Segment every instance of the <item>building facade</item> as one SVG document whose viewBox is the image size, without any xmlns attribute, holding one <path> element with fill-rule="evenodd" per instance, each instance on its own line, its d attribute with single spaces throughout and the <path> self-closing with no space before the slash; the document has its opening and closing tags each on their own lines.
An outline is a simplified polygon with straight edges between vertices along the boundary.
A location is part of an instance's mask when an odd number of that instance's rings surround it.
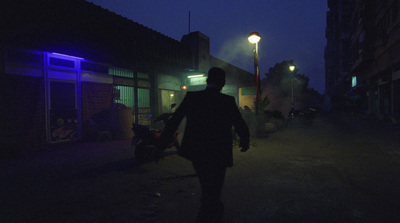
<svg viewBox="0 0 400 223">
<path fill-rule="evenodd" d="M 347 98 L 346 105 L 351 106 L 353 110 L 369 114 L 375 114 L 382 118 L 389 118 L 396 122 L 400 117 L 400 18 L 400 2 L 396 0 L 375 0 L 367 1 L 357 0 L 347 1 L 341 0 L 337 1 L 328 0 L 329 11 L 327 15 L 327 27 L 326 31 L 327 45 L 325 52 L 326 70 L 326 93 L 333 97 L 340 98 Z"/>
<path fill-rule="evenodd" d="M 4 153 L 11 153 L 15 150 L 30 151 L 48 144 L 70 141 L 95 140 L 102 132 L 113 138 L 128 138 L 132 136 L 131 127 L 132 122 L 149 125 L 158 114 L 171 111 L 169 106 L 174 103 L 179 104 L 185 94 L 184 85 L 190 90 L 204 89 L 206 73 L 211 66 L 217 65 L 226 69 L 229 74 L 224 92 L 239 98 L 237 88 L 252 86 L 254 77 L 249 73 L 210 55 L 209 50 L 209 37 L 199 32 L 194 32 L 184 36 L 181 41 L 174 40 L 160 33 L 83 0 L 39 1 L 27 1 L 22 5 L 15 1 L 6 0 L 1 3 L 0 12 L 2 32 L 0 38 L 0 85 L 2 110 L 1 115 L 1 147 Z"/>
</svg>

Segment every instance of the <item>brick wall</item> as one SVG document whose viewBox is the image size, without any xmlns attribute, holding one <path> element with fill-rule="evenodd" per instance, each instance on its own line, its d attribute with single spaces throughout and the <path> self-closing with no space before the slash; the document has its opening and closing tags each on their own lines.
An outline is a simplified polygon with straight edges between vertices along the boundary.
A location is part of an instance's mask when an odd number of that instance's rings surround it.
<svg viewBox="0 0 400 223">
<path fill-rule="evenodd" d="M 1 125 L 0 144 L 0 155 L 5 156 L 16 154 L 26 151 L 32 151 L 46 144 L 45 103 L 45 97 L 44 82 L 42 78 L 36 77 L 0 74 L 0 85 L 1 99 L 0 103 L 1 107 L 0 120 Z"/>
<path fill-rule="evenodd" d="M 110 108 L 112 104 L 112 98 L 113 88 L 112 84 L 97 83 L 89 82 L 82 82 L 82 114 L 84 124 L 88 120 L 95 114 L 107 108 Z"/>
<path fill-rule="evenodd" d="M 102 115 L 104 120 L 102 121 L 109 121 L 109 113 L 104 114 L 104 111 L 112 106 L 112 98 L 113 88 L 112 84 L 99 83 L 89 82 L 82 82 L 82 108 L 83 130 L 83 139 L 87 141 L 88 140 L 96 140 L 96 132 L 104 128 L 103 123 L 98 123 L 94 124 L 89 122 L 93 115 L 98 114 L 103 111 Z"/>
</svg>

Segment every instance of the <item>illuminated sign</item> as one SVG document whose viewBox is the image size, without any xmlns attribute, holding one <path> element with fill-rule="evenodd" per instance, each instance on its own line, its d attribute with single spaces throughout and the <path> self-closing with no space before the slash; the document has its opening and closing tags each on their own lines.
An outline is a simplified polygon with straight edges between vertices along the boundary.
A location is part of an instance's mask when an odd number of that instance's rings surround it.
<svg viewBox="0 0 400 223">
<path fill-rule="evenodd" d="M 190 86 L 205 85 L 206 85 L 206 81 L 207 77 L 199 76 L 201 77 L 193 77 L 189 79 Z"/>
<path fill-rule="evenodd" d="M 242 87 L 241 94 L 242 95 L 256 95 L 256 88 L 254 87 L 244 87 L 243 89 Z"/>
<path fill-rule="evenodd" d="M 204 77 L 204 75 L 202 74 L 198 74 L 196 75 L 189 75 L 188 78 L 193 78 Z"/>
</svg>

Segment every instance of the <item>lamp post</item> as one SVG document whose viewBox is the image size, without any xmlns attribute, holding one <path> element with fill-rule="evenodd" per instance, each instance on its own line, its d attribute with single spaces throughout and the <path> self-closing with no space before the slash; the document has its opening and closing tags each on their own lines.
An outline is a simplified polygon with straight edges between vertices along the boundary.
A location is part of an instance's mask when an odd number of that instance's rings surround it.
<svg viewBox="0 0 400 223">
<path fill-rule="evenodd" d="M 258 49 L 258 42 L 259 42 L 261 38 L 260 34 L 256 32 L 251 32 L 248 38 L 248 39 L 250 43 L 255 44 L 254 57 L 254 71 L 256 78 L 256 90 L 255 109 L 255 113 L 257 116 L 258 112 L 259 103 L 260 91 L 260 76 L 258 62 L 259 62 Z"/>
<path fill-rule="evenodd" d="M 295 65 L 289 65 L 289 70 L 290 70 L 292 75 L 291 76 L 291 104 L 293 107 L 294 103 L 294 85 L 293 81 L 294 77 L 293 72 L 295 69 L 296 68 Z"/>
</svg>

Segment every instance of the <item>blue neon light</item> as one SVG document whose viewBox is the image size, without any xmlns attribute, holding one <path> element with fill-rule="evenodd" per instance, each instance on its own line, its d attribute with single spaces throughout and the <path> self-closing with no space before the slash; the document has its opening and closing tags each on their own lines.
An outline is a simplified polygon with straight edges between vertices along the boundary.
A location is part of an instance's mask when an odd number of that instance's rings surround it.
<svg viewBox="0 0 400 223">
<path fill-rule="evenodd" d="M 84 58 L 75 56 L 68 55 L 60 53 L 52 52 L 53 55 L 59 56 L 68 57 L 72 59 L 75 59 L 84 60 Z"/>
</svg>

